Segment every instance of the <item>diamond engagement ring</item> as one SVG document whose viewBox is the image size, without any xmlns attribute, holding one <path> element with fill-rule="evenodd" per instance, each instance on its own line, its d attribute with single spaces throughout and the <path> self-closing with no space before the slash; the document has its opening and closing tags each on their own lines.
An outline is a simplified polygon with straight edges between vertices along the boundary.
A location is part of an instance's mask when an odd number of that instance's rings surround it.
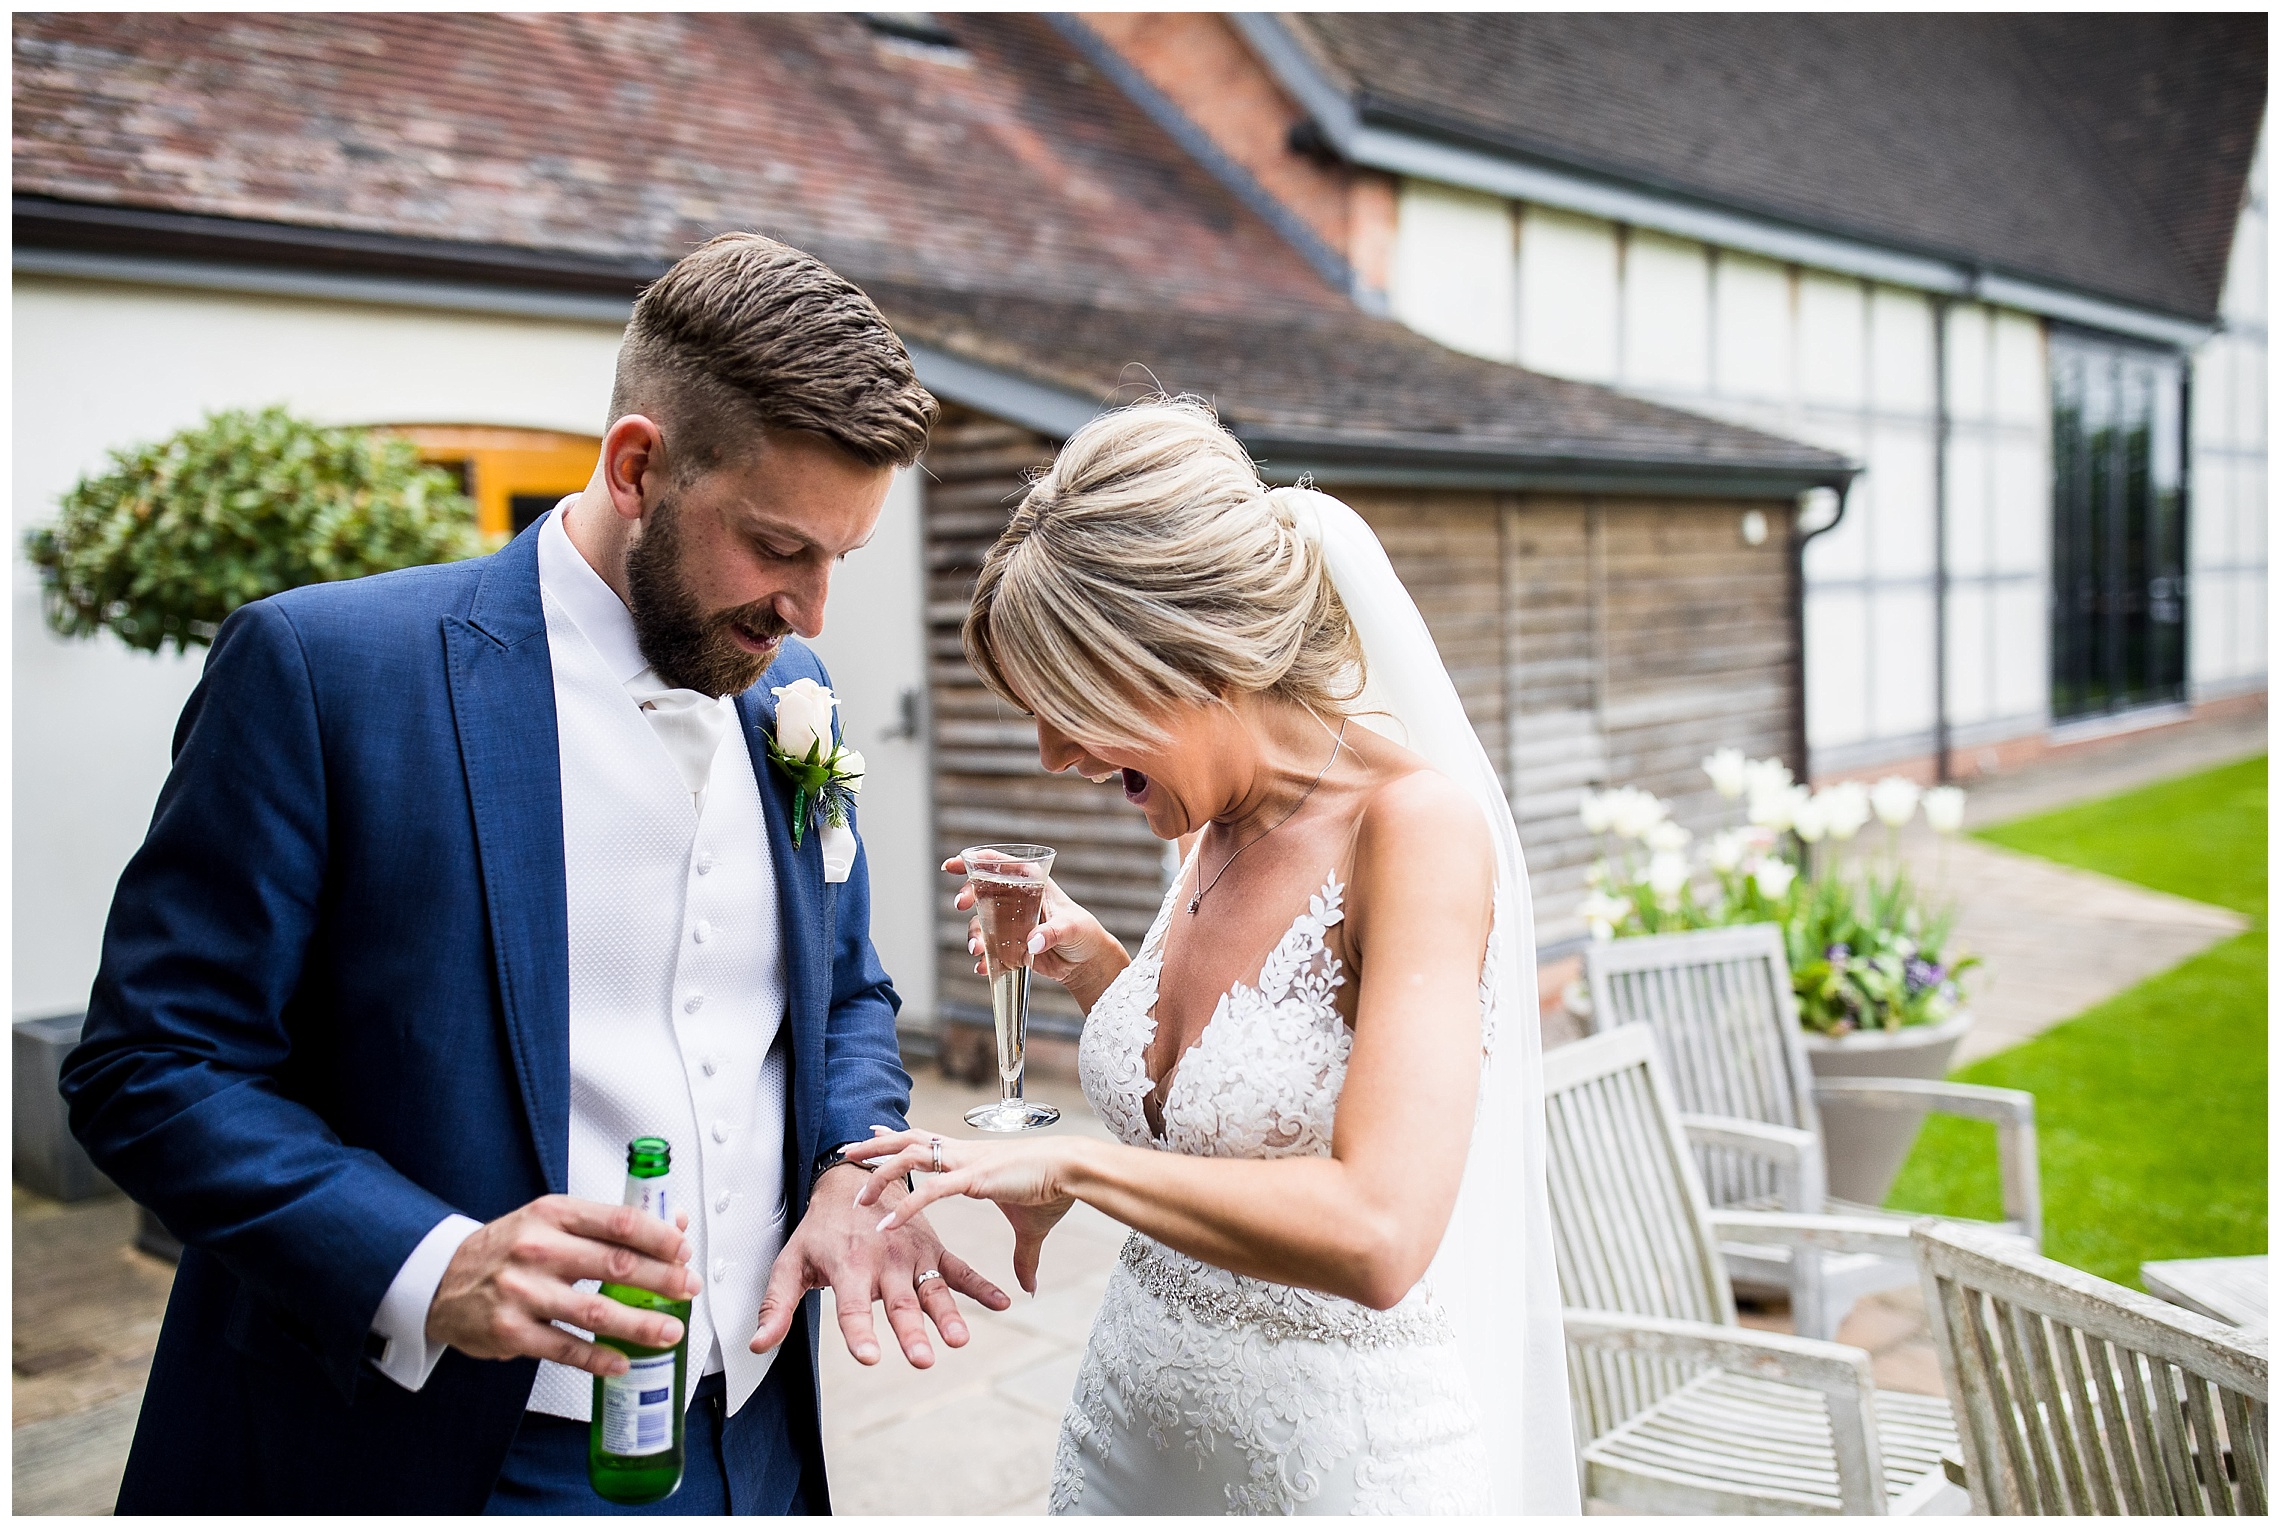
<svg viewBox="0 0 2280 1528">
<path fill-rule="evenodd" d="M 938 1175 L 944 1171 L 942 1160 L 942 1149 L 944 1142 L 942 1137 L 935 1135 L 930 1138 L 932 1157 L 931 1172 Z"/>
</svg>

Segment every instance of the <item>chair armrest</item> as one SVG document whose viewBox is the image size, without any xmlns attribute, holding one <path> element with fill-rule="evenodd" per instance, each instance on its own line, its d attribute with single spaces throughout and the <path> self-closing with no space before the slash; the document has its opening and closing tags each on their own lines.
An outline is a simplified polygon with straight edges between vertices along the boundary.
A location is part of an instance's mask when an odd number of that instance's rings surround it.
<svg viewBox="0 0 2280 1528">
<path fill-rule="evenodd" d="M 1835 1252 L 1862 1252 L 1908 1260 L 1915 1257 L 1908 1222 L 1895 1223 L 1869 1217 L 1716 1210 L 1709 1217 L 1713 1235 L 1720 1242 L 1760 1243 Z"/>
<path fill-rule="evenodd" d="M 1868 1353 L 1854 1347 L 1781 1333 L 1683 1320 L 1569 1308 L 1563 1311 L 1563 1326 L 1570 1349 L 1603 1354 L 1630 1354 L 1716 1368 L 1813 1390 L 1824 1395 L 1842 1512 L 1848 1515 L 1882 1515 L 1886 1504 L 1883 1463 Z"/>
<path fill-rule="evenodd" d="M 1777 1332 L 1679 1319 L 1567 1308 L 1561 1313 L 1566 1340 L 1576 1349 L 1604 1353 L 1621 1352 L 1685 1363 L 1711 1365 L 1724 1370 L 1803 1386 L 1828 1395 L 1865 1396 L 1874 1394 L 1869 1355 L 1859 1348 Z"/>
<path fill-rule="evenodd" d="M 2035 1116 L 2033 1094 L 2021 1090 L 1935 1080 L 1891 1078 L 1827 1078 L 1815 1080 L 1816 1101 L 1889 1109 L 1920 1108 L 2003 1124 L 2023 1124 L 2032 1128 Z"/>
<path fill-rule="evenodd" d="M 1830 1078 L 1816 1081 L 1816 1101 L 1885 1109 L 1917 1108 L 1991 1122 L 1996 1126 L 2000 1178 L 2005 1219 L 2018 1227 L 2039 1250 L 2042 1214 L 2034 1095 L 2021 1090 L 1942 1081 L 1888 1078 Z"/>
<path fill-rule="evenodd" d="M 1768 1161 L 1783 1176 L 1782 1203 L 1792 1211 L 1817 1212 L 1825 1201 L 1825 1167 L 1820 1141 L 1810 1132 L 1731 1116 L 1680 1114 L 1679 1122 L 1692 1147 L 1715 1147 Z"/>
</svg>

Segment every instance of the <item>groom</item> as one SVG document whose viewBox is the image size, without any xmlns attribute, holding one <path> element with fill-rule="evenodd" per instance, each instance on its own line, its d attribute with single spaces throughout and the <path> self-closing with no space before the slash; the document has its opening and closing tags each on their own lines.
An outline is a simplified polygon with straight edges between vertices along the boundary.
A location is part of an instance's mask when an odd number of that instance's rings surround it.
<svg viewBox="0 0 2280 1528">
<path fill-rule="evenodd" d="M 819 633 L 833 563 L 871 537 L 895 468 L 916 460 L 934 409 L 898 340 L 864 295 L 813 258 L 757 235 L 727 234 L 699 248 L 642 295 L 621 350 L 602 455 L 590 484 L 495 556 L 291 592 L 244 607 L 224 624 L 176 733 L 174 770 L 114 900 L 82 1042 L 63 1073 L 74 1129 L 99 1166 L 186 1243 L 117 1506 L 120 1512 L 606 1512 L 585 1481 L 591 1378 L 625 1361 L 569 1328 L 666 1346 L 681 1323 L 594 1296 L 596 1278 L 692 1298 L 685 1484 L 655 1511 L 827 1512 L 817 1417 L 817 1287 L 835 1288 L 843 1337 L 859 1361 L 879 1358 L 869 1309 L 880 1299 L 911 1363 L 933 1361 L 923 1313 L 952 1347 L 967 1340 L 950 1287 L 1002 1309 L 1006 1299 L 918 1224 L 883 1236 L 838 1148 L 903 1119 L 909 1090 L 892 1029 L 897 999 L 868 939 L 867 867 L 844 834 L 792 833 L 792 787 L 765 759 L 780 687 L 828 677 L 798 636 Z M 620 1208 L 628 1139 L 665 1136 L 686 1231 Z"/>
</svg>

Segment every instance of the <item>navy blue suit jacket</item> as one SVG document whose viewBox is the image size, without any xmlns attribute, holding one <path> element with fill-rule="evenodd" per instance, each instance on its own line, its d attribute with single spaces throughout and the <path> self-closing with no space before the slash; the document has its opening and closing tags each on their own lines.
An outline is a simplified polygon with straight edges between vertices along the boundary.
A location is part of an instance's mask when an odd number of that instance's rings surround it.
<svg viewBox="0 0 2280 1528">
<path fill-rule="evenodd" d="M 383 1294 L 414 1246 L 450 1211 L 489 1221 L 566 1184 L 570 1096 L 567 907 L 553 676 L 540 596 L 534 528 L 492 557 L 292 591 L 239 609 L 222 627 L 174 738 L 174 763 L 150 827 L 116 892 L 83 1037 L 63 1071 L 73 1128 L 97 1164 L 185 1243 L 119 1504 L 120 1511 L 480 1511 L 510 1445 L 535 1375 L 535 1360 L 486 1363 L 449 1351 L 421 1392 L 406 1392 L 366 1363 L 369 1328 Z M 781 908 L 793 1083 L 786 1184 L 802 1211 L 815 1156 L 882 1123 L 901 1125 L 909 1096 L 892 1023 L 899 1002 L 868 938 L 867 864 L 827 885 L 816 833 L 795 851 L 788 832 L 789 786 L 764 760 L 774 685 L 827 676 L 811 652 L 791 638 L 765 679 L 736 702 L 762 795 Z M 814 1297 L 786 1353 L 804 1350 L 802 1420 L 813 1423 Z"/>
</svg>

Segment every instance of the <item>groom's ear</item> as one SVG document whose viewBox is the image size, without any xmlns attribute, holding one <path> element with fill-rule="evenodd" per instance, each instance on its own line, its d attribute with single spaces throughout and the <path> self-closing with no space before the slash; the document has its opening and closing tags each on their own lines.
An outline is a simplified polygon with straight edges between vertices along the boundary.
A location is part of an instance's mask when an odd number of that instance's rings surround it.
<svg viewBox="0 0 2280 1528">
<path fill-rule="evenodd" d="M 628 522 L 640 522 L 651 502 L 643 490 L 652 477 L 663 490 L 662 434 L 657 425 L 643 414 L 626 414 L 612 423 L 604 437 L 600 462 L 601 474 L 615 511 Z"/>
</svg>

